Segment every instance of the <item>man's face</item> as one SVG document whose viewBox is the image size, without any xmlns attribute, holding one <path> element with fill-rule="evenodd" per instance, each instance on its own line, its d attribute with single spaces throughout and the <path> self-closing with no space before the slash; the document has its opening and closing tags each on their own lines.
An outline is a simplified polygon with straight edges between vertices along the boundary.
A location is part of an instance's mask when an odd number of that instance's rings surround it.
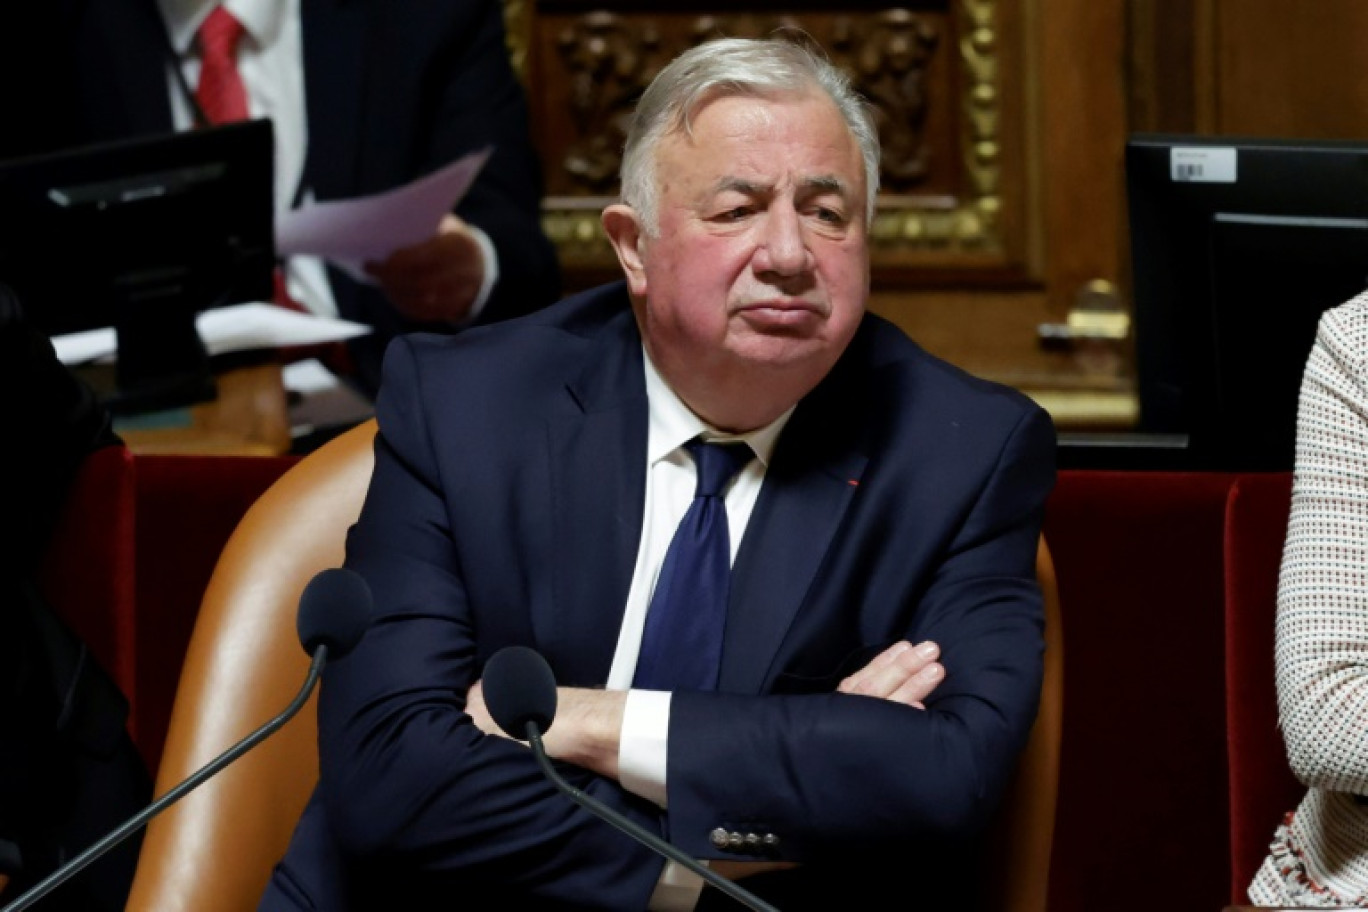
<svg viewBox="0 0 1368 912">
<path fill-rule="evenodd" d="M 681 132 L 665 136 L 657 150 L 658 233 L 641 239 L 642 269 L 629 276 L 634 294 L 645 302 L 639 314 L 643 336 L 654 361 L 671 380 L 685 374 L 724 386 L 729 380 L 758 381 L 773 375 L 755 370 L 772 368 L 809 389 L 829 370 L 854 334 L 863 312 L 868 286 L 863 163 L 858 146 L 832 102 L 820 94 L 779 100 L 727 96 L 707 103 L 694 114 L 692 136 Z"/>
</svg>

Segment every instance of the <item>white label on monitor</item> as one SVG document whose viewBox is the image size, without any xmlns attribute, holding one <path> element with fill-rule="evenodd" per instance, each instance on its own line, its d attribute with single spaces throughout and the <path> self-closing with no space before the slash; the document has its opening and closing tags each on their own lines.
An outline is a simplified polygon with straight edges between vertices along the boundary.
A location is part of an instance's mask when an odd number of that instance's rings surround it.
<svg viewBox="0 0 1368 912">
<path fill-rule="evenodd" d="M 1235 148 L 1189 147 L 1174 147 L 1170 154 L 1171 178 L 1174 182 L 1194 182 L 1235 183 L 1237 178 L 1237 152 Z"/>
</svg>

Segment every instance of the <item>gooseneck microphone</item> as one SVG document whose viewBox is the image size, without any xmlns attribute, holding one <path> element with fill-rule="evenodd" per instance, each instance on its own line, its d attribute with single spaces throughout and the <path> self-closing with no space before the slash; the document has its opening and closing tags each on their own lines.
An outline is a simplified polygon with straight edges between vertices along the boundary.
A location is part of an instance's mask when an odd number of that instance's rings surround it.
<svg viewBox="0 0 1368 912">
<path fill-rule="evenodd" d="M 161 796 L 149 806 L 55 871 L 0 911 L 19 912 L 30 907 L 145 825 L 153 818 L 217 773 L 288 722 L 302 707 L 316 686 L 326 661 L 344 656 L 358 643 L 370 622 L 372 599 L 369 587 L 361 576 L 343 568 L 332 568 L 320 572 L 309 581 L 301 596 L 297 618 L 297 630 L 301 643 L 312 659 L 306 679 L 301 689 L 285 710 Z"/>
<path fill-rule="evenodd" d="M 511 737 L 529 742 L 542 771 L 554 786 L 584 808 L 659 854 L 682 865 L 745 906 L 758 912 L 779 912 L 776 908 L 730 880 L 721 876 L 686 853 L 566 781 L 554 768 L 544 749 L 541 735 L 552 726 L 557 706 L 556 682 L 550 666 L 538 652 L 524 646 L 510 646 L 497 651 L 486 663 L 483 676 L 484 697 L 491 717 Z"/>
</svg>

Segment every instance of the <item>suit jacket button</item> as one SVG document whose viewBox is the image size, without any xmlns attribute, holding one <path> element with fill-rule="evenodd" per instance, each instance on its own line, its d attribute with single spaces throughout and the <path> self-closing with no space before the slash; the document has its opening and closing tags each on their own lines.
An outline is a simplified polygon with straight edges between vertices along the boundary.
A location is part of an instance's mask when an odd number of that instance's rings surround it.
<svg viewBox="0 0 1368 912">
<path fill-rule="evenodd" d="M 762 841 L 765 851 L 772 853 L 777 853 L 780 845 L 780 839 L 776 834 L 768 833 L 763 837 Z"/>
<path fill-rule="evenodd" d="M 739 852 L 744 848 L 745 842 L 745 837 L 739 832 L 731 832 L 728 838 L 728 851 Z"/>
<path fill-rule="evenodd" d="M 711 844 L 718 849 L 726 849 L 728 844 L 728 834 L 726 830 L 719 827 L 710 832 L 709 837 Z"/>
<path fill-rule="evenodd" d="M 761 850 L 762 840 L 759 834 L 751 832 L 746 835 L 745 840 L 746 851 L 752 854 L 758 853 Z"/>
</svg>

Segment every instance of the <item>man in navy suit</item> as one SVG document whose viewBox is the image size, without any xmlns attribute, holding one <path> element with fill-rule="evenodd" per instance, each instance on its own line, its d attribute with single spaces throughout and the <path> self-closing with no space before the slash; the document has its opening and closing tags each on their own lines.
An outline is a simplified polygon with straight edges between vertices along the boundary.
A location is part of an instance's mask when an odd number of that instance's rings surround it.
<svg viewBox="0 0 1368 912">
<path fill-rule="evenodd" d="M 543 778 L 528 747 L 501 734 L 485 707 L 480 669 L 497 650 L 516 643 L 541 651 L 557 675 L 559 708 L 545 745 L 570 781 L 785 909 L 868 908 L 892 895 L 911 908 L 972 907 L 974 846 L 993 814 L 1035 717 L 1042 674 L 1042 600 L 1033 573 L 1044 504 L 1053 481 L 1054 429 L 1045 413 L 1019 393 L 972 377 L 928 355 L 890 324 L 865 312 L 869 280 L 867 234 L 877 187 L 879 141 L 866 109 L 839 72 L 810 50 L 782 39 L 709 41 L 664 69 L 640 101 L 624 154 L 622 199 L 602 216 L 627 278 L 526 318 L 449 338 L 406 336 L 391 346 L 379 400 L 375 471 L 361 517 L 349 534 L 347 560 L 373 587 L 379 614 L 358 648 L 326 672 L 319 707 L 321 780 L 261 908 L 449 908 L 474 895 L 515 908 L 693 909 L 732 901 L 568 801 Z M 748 461 L 724 492 L 732 560 L 717 685 L 663 690 L 634 686 L 659 569 L 694 486 L 692 439 L 742 441 Z"/>
<path fill-rule="evenodd" d="M 216 119 L 196 107 L 197 79 L 205 59 L 200 29 L 220 4 L 241 26 L 234 59 L 245 89 L 248 116 L 273 120 L 278 212 L 307 199 L 338 200 L 390 190 L 436 170 L 466 153 L 492 145 L 493 153 L 467 195 L 424 243 L 403 249 L 371 270 L 372 284 L 316 261 L 293 258 L 285 265 L 289 294 L 308 310 L 369 324 L 376 332 L 351 343 L 356 381 L 370 395 L 378 384 L 383 349 L 394 335 L 417 329 L 446 331 L 526 313 L 557 299 L 561 285 L 554 250 L 540 227 L 541 172 L 529 131 L 526 97 L 509 61 L 500 1 L 486 0 L 53 0 L 0 13 L 0 45 L 15 45 L 0 70 L 14 76 L 0 91 L 0 109 L 10 117 L 0 141 L 0 158 L 164 133 Z"/>
</svg>

